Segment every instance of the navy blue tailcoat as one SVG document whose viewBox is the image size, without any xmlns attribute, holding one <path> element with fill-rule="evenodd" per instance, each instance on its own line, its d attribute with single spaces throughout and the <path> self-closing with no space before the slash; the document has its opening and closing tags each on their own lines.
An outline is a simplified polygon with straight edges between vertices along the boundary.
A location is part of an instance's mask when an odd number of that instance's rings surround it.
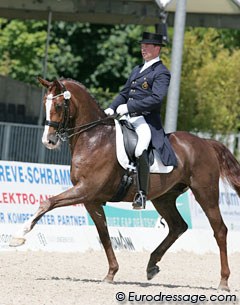
<svg viewBox="0 0 240 305">
<path fill-rule="evenodd" d="M 158 61 L 141 73 L 140 72 L 143 65 L 136 66 L 133 70 L 125 85 L 109 107 L 116 111 L 117 107 L 121 104 L 127 103 L 129 113 L 133 115 L 143 115 L 151 130 L 152 138 L 152 145 L 159 153 L 162 161 L 164 165 L 170 165 L 177 166 L 177 160 L 167 136 L 164 131 L 161 120 L 160 114 L 163 98 L 166 96 L 171 76 L 169 70 L 163 65 L 162 61 Z"/>
</svg>

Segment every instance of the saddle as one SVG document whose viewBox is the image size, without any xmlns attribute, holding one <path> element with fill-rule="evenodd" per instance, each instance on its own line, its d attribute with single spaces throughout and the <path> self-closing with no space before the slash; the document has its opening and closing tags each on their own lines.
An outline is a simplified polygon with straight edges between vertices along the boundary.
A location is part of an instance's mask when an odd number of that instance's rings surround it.
<svg viewBox="0 0 240 305">
<path fill-rule="evenodd" d="M 124 147 L 127 155 L 130 161 L 130 162 L 135 163 L 135 158 L 136 160 L 135 154 L 135 150 L 138 140 L 138 136 L 134 128 L 130 122 L 126 120 L 119 120 L 123 136 Z"/>
<path fill-rule="evenodd" d="M 115 120 L 116 132 L 116 136 L 117 156 L 118 160 L 122 167 L 126 169 L 135 165 L 136 161 L 135 153 L 135 149 L 138 141 L 138 136 L 134 128 L 130 122 L 126 120 L 121 119 L 119 120 Z M 151 143 L 148 150 L 150 169 L 150 173 L 168 173 L 173 170 L 173 166 L 164 166 L 161 160 L 158 152 L 153 148 L 152 149 Z"/>
</svg>

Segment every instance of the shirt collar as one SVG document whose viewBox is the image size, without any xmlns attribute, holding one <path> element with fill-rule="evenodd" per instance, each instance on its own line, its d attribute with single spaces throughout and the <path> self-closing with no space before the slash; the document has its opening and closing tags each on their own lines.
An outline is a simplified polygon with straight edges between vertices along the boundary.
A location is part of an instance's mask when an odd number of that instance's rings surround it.
<svg viewBox="0 0 240 305">
<path fill-rule="evenodd" d="M 140 73 L 146 69 L 151 66 L 155 63 L 159 61 L 160 61 L 160 60 L 159 56 L 147 62 L 145 62 L 140 72 Z"/>
<path fill-rule="evenodd" d="M 160 61 L 160 59 L 158 55 L 157 57 L 147 62 L 145 60 L 145 64 L 149 66 L 153 65 L 154 63 Z"/>
</svg>

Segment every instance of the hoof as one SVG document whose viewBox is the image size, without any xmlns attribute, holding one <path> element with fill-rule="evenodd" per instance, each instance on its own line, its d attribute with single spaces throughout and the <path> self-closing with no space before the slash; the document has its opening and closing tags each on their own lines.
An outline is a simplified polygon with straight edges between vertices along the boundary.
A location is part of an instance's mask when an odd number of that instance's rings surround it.
<svg viewBox="0 0 240 305">
<path fill-rule="evenodd" d="M 228 291 L 229 293 L 230 290 L 228 286 L 228 280 L 226 279 L 221 279 L 219 286 L 218 285 L 218 290 L 224 291 Z"/>
<path fill-rule="evenodd" d="M 158 266 L 154 266 L 152 267 L 147 269 L 147 279 L 150 280 L 157 274 L 158 274 L 160 270 Z"/>
<path fill-rule="evenodd" d="M 103 279 L 103 282 L 108 283 L 113 283 L 114 282 L 113 279 L 107 276 Z"/>
<path fill-rule="evenodd" d="M 24 244 L 26 240 L 25 238 L 21 238 L 13 237 L 10 242 L 9 245 L 11 247 L 16 247 L 20 246 Z"/>
<path fill-rule="evenodd" d="M 219 285 L 217 290 L 230 292 L 230 287 L 229 289 L 228 285 L 223 285 L 221 284 Z"/>
</svg>

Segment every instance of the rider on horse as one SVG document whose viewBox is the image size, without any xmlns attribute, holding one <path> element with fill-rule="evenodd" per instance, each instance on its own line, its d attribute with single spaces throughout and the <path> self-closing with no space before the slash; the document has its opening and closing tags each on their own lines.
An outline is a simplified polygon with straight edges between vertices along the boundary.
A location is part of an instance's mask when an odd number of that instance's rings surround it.
<svg viewBox="0 0 240 305">
<path fill-rule="evenodd" d="M 170 165 L 177 166 L 177 160 L 162 126 L 160 114 L 161 106 L 164 97 L 166 96 L 171 77 L 169 71 L 163 64 L 159 57 L 160 52 L 163 45 L 162 35 L 152 33 L 144 32 L 141 41 L 141 52 L 145 63 L 134 68 L 124 87 L 119 94 L 105 111 L 106 115 L 113 115 L 115 111 L 119 115 L 125 115 L 136 131 L 138 135 L 138 142 L 135 151 L 137 165 L 138 187 L 138 191 L 134 199 L 133 206 L 134 209 L 140 209 L 145 208 L 146 202 L 146 197 L 148 193 L 149 173 L 148 148 L 150 143 L 159 153 L 162 161 L 164 165 Z"/>
</svg>

